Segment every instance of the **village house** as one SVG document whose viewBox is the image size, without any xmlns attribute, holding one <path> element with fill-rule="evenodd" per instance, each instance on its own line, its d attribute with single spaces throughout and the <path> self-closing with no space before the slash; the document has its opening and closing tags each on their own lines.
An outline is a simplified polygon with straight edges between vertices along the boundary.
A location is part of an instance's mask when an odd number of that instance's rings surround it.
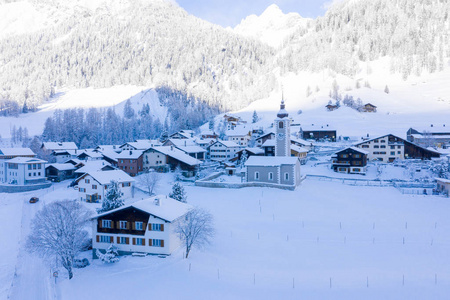
<svg viewBox="0 0 450 300">
<path fill-rule="evenodd" d="M 241 160 L 245 152 L 245 154 L 247 158 L 251 157 L 252 156 L 264 156 L 264 154 L 265 154 L 263 149 L 258 147 L 246 147 L 246 148 L 241 150 L 237 152 L 236 153 L 237 156 L 234 158 L 237 160 Z"/>
<path fill-rule="evenodd" d="M 291 156 L 293 157 L 297 157 L 302 165 L 306 164 L 308 152 L 308 150 L 302 147 L 293 144 L 292 143 L 290 147 L 291 149 Z"/>
<path fill-rule="evenodd" d="M 215 138 L 196 138 L 195 141 L 196 144 L 206 150 L 206 149 L 218 139 Z"/>
<path fill-rule="evenodd" d="M 363 106 L 361 110 L 363 112 L 377 112 L 377 106 L 374 105 L 370 103 L 368 103 L 364 105 Z"/>
<path fill-rule="evenodd" d="M 227 141 L 230 141 L 235 143 L 243 147 L 247 147 L 249 142 L 251 138 L 251 130 L 250 130 L 245 126 L 238 126 L 231 130 L 227 130 L 225 134 L 226 136 Z"/>
<path fill-rule="evenodd" d="M 210 130 L 209 130 L 202 132 L 200 136 L 201 139 L 217 139 L 219 138 L 218 134 L 217 134 L 214 132 Z"/>
<path fill-rule="evenodd" d="M 182 244 L 178 235 L 174 231 L 179 221 L 193 208 L 189 205 L 178 201 L 163 195 L 159 195 L 129 204 L 121 207 L 98 215 L 93 218 L 93 257 L 97 259 L 96 252 L 97 249 L 106 251 L 111 244 L 117 247 L 120 255 L 129 255 L 135 253 L 141 253 L 159 255 L 169 255 Z"/>
<path fill-rule="evenodd" d="M 35 167 L 34 171 L 29 174 L 28 170 L 23 170 L 23 168 L 28 169 L 26 159 L 35 159 L 36 155 L 31 149 L 27 148 L 0 148 L 0 183 L 10 183 L 19 184 L 19 182 L 23 182 L 22 184 L 29 181 L 35 182 L 45 178 L 45 174 L 43 165 L 42 161 L 40 162 L 41 166 L 41 169 L 36 169 L 37 165 L 34 166 Z M 17 158 L 24 158 L 19 162 L 15 162 L 11 160 Z M 31 166 L 31 170 L 33 170 L 33 166 L 34 162 L 30 162 Z M 37 173 L 34 175 L 32 174 Z"/>
<path fill-rule="evenodd" d="M 224 115 L 224 123 L 225 121 L 227 128 L 225 129 L 229 130 L 233 130 L 238 125 L 247 123 L 247 122 L 242 120 L 240 117 L 228 115 Z"/>
<path fill-rule="evenodd" d="M 190 139 L 194 137 L 194 131 L 192 130 L 181 130 L 177 132 L 170 135 L 169 138 L 170 139 Z"/>
<path fill-rule="evenodd" d="M 83 174 L 88 173 L 99 171 L 106 171 L 115 170 L 116 168 L 111 165 L 111 164 L 104 160 L 97 160 L 95 161 L 84 161 L 80 163 L 75 165 L 76 170 L 74 172 L 76 178 L 83 175 Z M 70 161 L 66 163 L 69 165 Z"/>
<path fill-rule="evenodd" d="M 144 170 L 154 169 L 162 172 L 166 172 L 170 170 L 175 170 L 178 166 L 183 172 L 183 176 L 190 177 L 195 175 L 199 166 L 201 165 L 201 161 L 189 155 L 173 146 L 159 146 L 157 147 L 153 147 L 145 151 L 143 157 L 144 158 L 143 163 Z"/>
<path fill-rule="evenodd" d="M 333 111 L 339 108 L 337 105 L 329 104 L 324 107 L 326 107 L 328 111 Z"/>
<path fill-rule="evenodd" d="M 64 163 L 69 160 L 76 157 L 76 150 L 56 150 L 51 153 L 51 155 L 52 159 L 49 160 L 54 161 L 57 163 Z"/>
<path fill-rule="evenodd" d="M 75 157 L 78 158 L 79 160 L 86 161 L 90 161 L 101 160 L 103 159 L 103 155 L 100 153 L 94 150 L 84 150 L 76 152 L 79 154 Z"/>
<path fill-rule="evenodd" d="M 2 181 L 3 183 L 17 185 L 29 185 L 36 184 L 45 183 L 46 180 L 45 175 L 45 168 L 44 168 L 46 161 L 37 158 L 21 157 L 16 157 L 11 159 L 0 162 L 0 168 L 2 168 L 2 174 L 3 172 Z"/>
<path fill-rule="evenodd" d="M 45 175 L 47 179 L 52 181 L 57 182 L 63 181 L 67 179 L 72 179 L 76 176 L 75 175 L 74 171 L 77 170 L 75 166 L 69 163 L 52 163 L 54 164 L 47 165 L 45 169 Z"/>
<path fill-rule="evenodd" d="M 161 145 L 161 142 L 158 140 L 137 140 L 133 142 L 128 142 L 120 146 L 119 147 L 119 153 L 124 150 L 146 150 L 152 147 Z"/>
<path fill-rule="evenodd" d="M 434 146 L 440 148 L 445 148 L 450 145 L 450 127 L 448 127 L 444 124 L 440 126 L 432 123 L 429 127 L 417 128 L 412 128 L 408 129 L 407 134 L 407 140 L 411 142 L 425 147 Z"/>
<path fill-rule="evenodd" d="M 143 155 L 144 151 L 142 150 L 123 150 L 122 152 L 117 155 L 117 168 L 121 170 L 122 170 L 128 174 L 133 177 L 137 175 L 142 172 L 143 172 Z"/>
<path fill-rule="evenodd" d="M 387 134 L 379 137 L 374 138 L 355 144 L 355 147 L 362 149 L 368 152 L 368 159 L 386 162 L 392 162 L 398 159 L 424 159 L 439 158 L 440 154 L 437 152 L 420 146 L 401 138 L 391 134 Z"/>
<path fill-rule="evenodd" d="M 41 146 L 41 150 L 50 153 L 54 151 L 66 151 L 68 150 L 73 151 L 78 150 L 78 148 L 74 142 L 43 142 Z"/>
<path fill-rule="evenodd" d="M 437 188 L 436 190 L 438 193 L 443 195 L 449 197 L 450 193 L 450 180 L 448 179 L 440 178 L 436 178 L 437 184 Z"/>
<path fill-rule="evenodd" d="M 367 171 L 367 161 L 369 152 L 363 150 L 359 148 L 353 147 L 349 147 L 335 153 L 332 157 L 332 168 L 335 172 L 344 173 L 357 174 L 361 174 L 365 175 Z"/>
<path fill-rule="evenodd" d="M 79 199 L 83 201 L 90 202 L 97 202 L 104 199 L 107 192 L 108 187 L 113 180 L 118 183 L 124 199 L 130 198 L 134 198 L 134 182 L 136 181 L 124 172 L 120 170 L 112 170 L 110 171 L 98 171 L 87 173 L 77 178 L 75 182 L 78 186 L 79 194 Z"/>
<path fill-rule="evenodd" d="M 190 156 L 195 158 L 199 160 L 204 160 L 206 156 L 207 150 L 199 146 L 194 139 L 190 138 L 186 139 L 169 139 L 163 143 L 163 146 L 173 146 L 182 151 Z"/>
<path fill-rule="evenodd" d="M 255 139 L 255 143 L 257 147 L 262 147 L 262 146 L 267 140 L 271 140 L 275 139 L 275 133 L 273 132 L 269 132 L 267 133 L 262 135 Z"/>
<path fill-rule="evenodd" d="M 208 147 L 208 155 L 210 159 L 210 160 L 215 161 L 222 161 L 221 162 L 233 159 L 237 156 L 237 152 L 241 150 L 243 147 L 231 141 L 225 141 L 219 140 L 214 143 Z"/>
<path fill-rule="evenodd" d="M 310 125 L 312 126 L 306 125 L 302 125 L 299 130 L 300 135 L 300 139 L 301 138 L 305 140 L 326 141 L 336 142 L 337 132 L 336 130 L 331 128 L 328 124 L 326 125 L 322 125 L 318 126 L 313 124 Z"/>
</svg>

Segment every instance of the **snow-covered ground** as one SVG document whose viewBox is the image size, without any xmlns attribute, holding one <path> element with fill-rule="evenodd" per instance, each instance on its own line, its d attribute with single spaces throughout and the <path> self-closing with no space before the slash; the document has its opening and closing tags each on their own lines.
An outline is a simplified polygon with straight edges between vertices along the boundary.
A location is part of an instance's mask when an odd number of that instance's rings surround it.
<svg viewBox="0 0 450 300">
<path fill-rule="evenodd" d="M 402 195 L 397 189 L 386 187 L 349 186 L 338 182 L 328 182 L 308 179 L 294 192 L 268 188 L 214 189 L 186 186 L 189 203 L 211 210 L 215 218 L 216 235 L 212 244 L 203 250 L 194 250 L 188 259 L 183 259 L 183 248 L 166 258 L 152 257 L 124 257 L 117 264 L 105 265 L 96 260 L 86 269 L 76 269 L 73 280 L 68 280 L 65 270 L 60 270 L 56 293 L 60 299 L 132 299 L 149 296 L 166 299 L 297 299 L 301 297 L 311 299 L 352 299 L 356 298 L 373 299 L 445 299 L 450 291 L 450 283 L 448 254 L 450 250 L 450 223 L 447 212 L 450 208 L 449 199 L 435 196 Z M 29 228 L 20 228 L 20 224 L 26 224 L 38 208 L 49 201 L 76 197 L 76 191 L 67 187 L 68 182 L 62 182 L 47 190 L 40 191 L 41 202 L 35 206 L 27 203 L 30 193 L 18 194 L 3 194 L 0 201 L 3 228 L 9 228 L 6 247 L 2 247 L 1 298 L 24 299 L 17 296 L 19 288 L 44 292 L 45 298 L 53 293 L 49 267 L 31 259 L 24 259 L 24 239 Z M 170 192 L 173 175 L 164 174 L 156 192 L 166 194 Z M 98 205 L 85 204 L 93 209 Z M 13 276 L 16 265 L 17 277 Z M 44 279 L 36 278 L 40 273 Z M 28 295 L 25 289 L 21 294 Z M 31 281 L 24 282 L 23 277 Z"/>
</svg>

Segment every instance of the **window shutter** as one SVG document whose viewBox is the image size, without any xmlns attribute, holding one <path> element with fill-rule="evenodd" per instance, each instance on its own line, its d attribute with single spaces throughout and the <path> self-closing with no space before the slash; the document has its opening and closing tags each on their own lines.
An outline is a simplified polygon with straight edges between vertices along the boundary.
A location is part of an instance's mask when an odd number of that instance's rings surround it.
<svg viewBox="0 0 450 300">
<path fill-rule="evenodd" d="M 148 223 L 148 230 L 151 231 L 152 229 L 152 223 Z"/>
<path fill-rule="evenodd" d="M 164 247 L 164 240 L 161 240 L 161 247 Z"/>
<path fill-rule="evenodd" d="M 126 224 L 126 228 L 128 231 L 130 227 L 129 223 L 131 223 L 127 221 Z"/>
<path fill-rule="evenodd" d="M 161 231 L 164 231 L 164 224 L 161 224 Z"/>
<path fill-rule="evenodd" d="M 154 245 L 152 243 L 152 239 L 149 239 L 149 246 L 150 246 Z"/>
<path fill-rule="evenodd" d="M 99 228 L 103 228 L 102 224 L 103 226 L 103 224 L 101 219 L 98 219 L 98 224 Z"/>
<path fill-rule="evenodd" d="M 114 243 L 114 237 L 112 236 L 110 236 L 110 243 Z"/>
<path fill-rule="evenodd" d="M 120 244 L 120 237 L 117 237 L 116 240 L 117 240 L 117 244 Z"/>
<path fill-rule="evenodd" d="M 119 221 L 116 221 L 116 228 L 119 229 L 120 229 L 120 225 Z"/>
<path fill-rule="evenodd" d="M 132 238 L 132 244 L 135 245 L 136 245 L 136 238 Z"/>
<path fill-rule="evenodd" d="M 111 229 L 114 229 L 115 228 L 114 221 L 111 221 Z"/>
<path fill-rule="evenodd" d="M 132 230 L 135 230 L 136 228 L 136 222 L 132 222 Z"/>
<path fill-rule="evenodd" d="M 145 246 L 145 239 L 142 239 L 142 245 Z"/>
<path fill-rule="evenodd" d="M 129 242 L 129 238 L 127 236 L 125 239 L 125 242 L 128 246 Z"/>
<path fill-rule="evenodd" d="M 147 223 L 143 223 L 142 230 L 143 228 L 144 232 L 147 226 Z"/>
<path fill-rule="evenodd" d="M 100 241 L 100 237 L 98 234 L 96 237 L 96 242 L 98 243 Z"/>
</svg>

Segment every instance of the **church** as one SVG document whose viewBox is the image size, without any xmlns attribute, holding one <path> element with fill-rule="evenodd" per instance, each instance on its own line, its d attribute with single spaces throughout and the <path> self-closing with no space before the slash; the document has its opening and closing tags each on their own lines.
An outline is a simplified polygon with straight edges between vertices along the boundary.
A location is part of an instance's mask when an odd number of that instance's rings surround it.
<svg viewBox="0 0 450 300">
<path fill-rule="evenodd" d="M 291 150 L 290 119 L 288 118 L 288 114 L 285 108 L 284 100 L 282 100 L 279 111 L 275 120 L 274 125 L 276 128 L 275 156 L 251 156 L 245 164 L 246 168 L 246 181 L 249 182 L 267 183 L 282 186 L 296 187 L 301 183 L 300 167 L 300 161 L 298 157 L 291 157 Z"/>
</svg>

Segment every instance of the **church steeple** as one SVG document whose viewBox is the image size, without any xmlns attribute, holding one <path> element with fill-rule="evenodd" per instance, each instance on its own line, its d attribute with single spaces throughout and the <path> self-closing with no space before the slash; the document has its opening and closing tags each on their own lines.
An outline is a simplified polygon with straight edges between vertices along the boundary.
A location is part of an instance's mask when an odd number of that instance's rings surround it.
<svg viewBox="0 0 450 300">
<path fill-rule="evenodd" d="M 290 122 L 287 111 L 285 109 L 284 97 L 282 96 L 281 104 L 280 109 L 277 115 L 277 119 L 275 120 L 276 130 L 275 156 L 291 156 L 290 143 L 291 145 L 290 138 Z"/>
<path fill-rule="evenodd" d="M 278 118 L 283 118 L 288 117 L 288 114 L 286 110 L 285 109 L 285 105 L 283 97 L 280 105 L 280 110 L 277 115 Z"/>
</svg>

